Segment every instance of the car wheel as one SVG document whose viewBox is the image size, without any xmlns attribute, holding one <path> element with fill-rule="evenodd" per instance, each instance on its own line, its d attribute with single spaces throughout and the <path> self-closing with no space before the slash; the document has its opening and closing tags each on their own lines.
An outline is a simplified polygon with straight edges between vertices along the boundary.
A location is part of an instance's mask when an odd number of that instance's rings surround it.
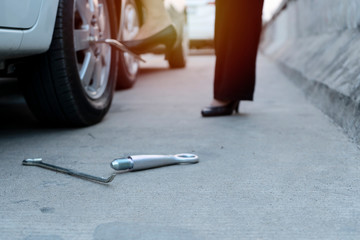
<svg viewBox="0 0 360 240">
<path fill-rule="evenodd" d="M 91 43 L 90 39 L 115 37 L 116 27 L 113 0 L 60 0 L 57 15 L 52 42 L 49 49 L 46 53 L 30 58 L 20 68 L 20 76 L 26 100 L 30 108 L 36 117 L 43 122 L 51 124 L 70 126 L 87 126 L 100 122 L 107 112 L 111 104 L 116 76 L 116 55 L 109 45 Z"/>
<path fill-rule="evenodd" d="M 137 34 L 139 30 L 141 21 L 139 13 L 139 9 L 137 4 L 135 0 L 123 0 L 121 6 L 121 12 L 119 28 L 118 39 L 122 41 L 132 40 Z M 135 84 L 137 76 L 139 69 L 139 61 L 129 54 L 120 52 L 119 55 L 118 71 L 117 84 L 117 89 L 124 89 L 131 88 Z"/>
<path fill-rule="evenodd" d="M 183 25 L 182 23 L 182 25 L 179 32 L 179 39 L 173 49 L 168 53 L 167 52 L 166 58 L 168 61 L 170 68 L 182 68 L 186 67 L 186 63 L 189 46 L 186 27 L 186 19 L 184 15 Z"/>
</svg>

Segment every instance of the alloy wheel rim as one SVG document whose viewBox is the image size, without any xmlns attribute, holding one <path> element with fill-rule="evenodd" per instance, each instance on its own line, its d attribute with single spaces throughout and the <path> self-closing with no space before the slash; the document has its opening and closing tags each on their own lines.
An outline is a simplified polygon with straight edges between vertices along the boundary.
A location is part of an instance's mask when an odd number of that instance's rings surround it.
<svg viewBox="0 0 360 240">
<path fill-rule="evenodd" d="M 134 3 L 128 2 L 125 4 L 124 13 L 124 25 L 122 29 L 122 40 L 126 41 L 134 39 L 137 34 L 139 31 L 140 26 L 139 22 L 136 7 L 132 4 L 136 4 Z M 134 57 L 127 53 L 124 53 L 124 58 L 127 72 L 132 76 L 136 75 L 138 71 L 139 65 L 139 63 Z"/>
<path fill-rule="evenodd" d="M 102 39 L 111 38 L 109 15 L 107 16 L 105 0 L 76 0 L 74 8 L 74 42 L 78 72 L 81 82 L 83 88 L 88 97 L 95 100 L 101 98 L 105 91 L 106 90 L 110 73 L 111 61 L 111 47 L 106 44 L 98 44 L 90 43 L 90 39 Z"/>
</svg>

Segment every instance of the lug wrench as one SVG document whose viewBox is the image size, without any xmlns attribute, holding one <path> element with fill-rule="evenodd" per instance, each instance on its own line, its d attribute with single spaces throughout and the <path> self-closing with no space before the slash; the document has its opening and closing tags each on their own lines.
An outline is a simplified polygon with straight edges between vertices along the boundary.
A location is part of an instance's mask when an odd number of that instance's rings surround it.
<svg viewBox="0 0 360 240">
<path fill-rule="evenodd" d="M 110 164 L 113 169 L 118 170 L 135 171 L 149 169 L 159 167 L 172 165 L 177 164 L 194 164 L 199 162 L 199 157 L 194 154 L 184 153 L 181 154 L 171 155 L 137 155 L 129 156 L 126 158 L 120 158 L 116 159 Z"/>
<path fill-rule="evenodd" d="M 68 169 L 53 165 L 42 162 L 42 158 L 35 158 L 33 159 L 27 159 L 23 160 L 22 164 L 26 166 L 36 166 L 47 169 L 62 173 L 81 178 L 87 180 L 96 182 L 101 183 L 108 183 L 112 181 L 115 177 L 116 175 L 115 173 L 110 176 L 111 177 L 106 178 L 98 177 L 83 173 L 74 170 Z"/>
<path fill-rule="evenodd" d="M 90 43 L 98 44 L 102 44 L 104 43 L 114 47 L 118 50 L 124 52 L 126 52 L 137 59 L 137 60 L 141 61 L 145 63 L 146 61 L 137 54 L 136 54 L 130 50 L 123 44 L 117 40 L 113 39 L 98 39 L 94 37 L 90 37 L 89 40 Z"/>
<path fill-rule="evenodd" d="M 137 155 L 129 156 L 126 158 L 118 158 L 111 162 L 111 167 L 118 171 L 136 171 L 177 164 L 194 164 L 199 162 L 199 158 L 197 155 L 184 153 L 183 154 L 171 155 Z M 64 168 L 46 163 L 42 162 L 42 158 L 35 158 L 31 159 L 27 159 L 23 160 L 22 164 L 26 166 L 35 166 L 51 170 L 62 173 L 81 178 L 83 179 L 100 183 L 110 183 L 114 179 L 117 174 L 113 173 L 110 177 L 106 178 L 98 177 L 83 173 L 73 170 Z"/>
</svg>

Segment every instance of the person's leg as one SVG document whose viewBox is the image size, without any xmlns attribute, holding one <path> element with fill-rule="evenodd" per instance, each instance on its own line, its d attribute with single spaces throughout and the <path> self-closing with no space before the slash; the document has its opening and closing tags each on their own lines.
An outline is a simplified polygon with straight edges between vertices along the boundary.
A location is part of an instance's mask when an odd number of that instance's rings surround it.
<svg viewBox="0 0 360 240">
<path fill-rule="evenodd" d="M 234 1 L 226 0 L 221 0 L 216 2 L 215 47 L 217 59 L 216 60 L 214 87 L 214 99 L 211 106 L 222 106 L 227 104 L 232 101 L 245 100 L 252 100 L 255 84 L 255 80 L 256 58 L 261 31 L 262 19 L 261 21 L 263 0 L 238 0 Z"/>
<path fill-rule="evenodd" d="M 170 25 L 172 22 L 165 8 L 164 4 L 164 0 L 141 0 L 142 5 L 144 9 L 145 20 L 138 33 L 134 40 L 144 39 L 162 30 L 166 27 Z"/>
</svg>

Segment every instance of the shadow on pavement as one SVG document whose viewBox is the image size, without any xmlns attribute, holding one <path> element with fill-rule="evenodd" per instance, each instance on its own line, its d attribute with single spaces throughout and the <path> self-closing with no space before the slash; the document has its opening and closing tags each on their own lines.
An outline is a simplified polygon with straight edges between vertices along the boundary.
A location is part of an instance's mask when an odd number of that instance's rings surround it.
<svg viewBox="0 0 360 240">
<path fill-rule="evenodd" d="M 0 110 L 1 114 L 0 123 L 0 130 L 18 129 L 31 128 L 39 128 L 41 127 L 37 121 L 28 108 L 24 98 L 22 95 L 17 82 L 16 79 L 0 79 Z"/>
<path fill-rule="evenodd" d="M 139 76 L 142 75 L 148 75 L 156 73 L 163 72 L 171 71 L 173 69 L 171 69 L 167 67 L 141 67 L 139 70 Z"/>
<path fill-rule="evenodd" d="M 36 132 L 38 133 L 43 132 L 49 132 L 63 130 L 67 130 L 67 128 L 59 128 L 47 126 L 39 122 L 31 112 L 27 105 L 19 87 L 16 79 L 0 79 L 0 110 L 1 114 L 0 121 L 0 136 L 5 137 L 10 135 L 25 134 L 25 135 Z"/>
<path fill-rule="evenodd" d="M 2 117 L 0 119 L 0 130 L 6 129 L 7 130 L 11 129 L 28 128 L 39 128 L 41 127 L 32 114 L 28 108 L 25 101 L 23 97 L 19 95 L 11 95 L 13 96 L 1 97 L 0 100 L 0 109 Z"/>
</svg>

